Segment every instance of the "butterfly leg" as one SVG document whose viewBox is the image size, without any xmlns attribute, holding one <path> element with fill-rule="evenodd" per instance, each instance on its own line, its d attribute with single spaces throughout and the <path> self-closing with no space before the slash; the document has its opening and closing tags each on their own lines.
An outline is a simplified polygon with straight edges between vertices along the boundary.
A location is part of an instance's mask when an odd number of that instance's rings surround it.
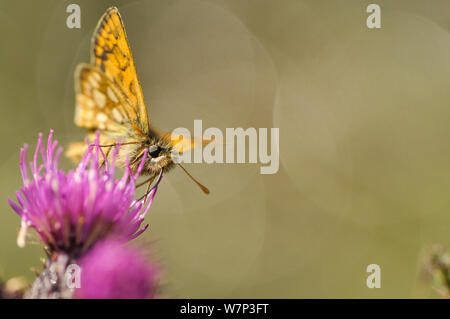
<svg viewBox="0 0 450 319">
<path fill-rule="evenodd" d="M 109 148 L 106 152 L 105 154 L 105 158 L 108 159 L 109 154 L 111 150 L 111 148 Z M 105 159 L 102 159 L 102 162 L 99 168 L 99 169 L 102 168 L 105 164 Z"/>
<path fill-rule="evenodd" d="M 151 184 L 155 178 L 156 178 L 157 174 L 152 175 L 150 178 L 149 178 L 143 182 L 136 185 L 135 188 L 141 187 L 142 186 L 148 183 L 149 183 L 150 186 Z"/>
<path fill-rule="evenodd" d="M 148 184 L 147 189 L 144 195 L 139 198 L 139 201 L 143 199 L 149 194 L 151 190 L 151 186 L 153 182 L 157 175 L 158 174 L 155 174 L 148 179 L 141 183 L 137 185 L 136 184 L 136 189 L 137 188 L 146 184 L 147 182 Z"/>
</svg>

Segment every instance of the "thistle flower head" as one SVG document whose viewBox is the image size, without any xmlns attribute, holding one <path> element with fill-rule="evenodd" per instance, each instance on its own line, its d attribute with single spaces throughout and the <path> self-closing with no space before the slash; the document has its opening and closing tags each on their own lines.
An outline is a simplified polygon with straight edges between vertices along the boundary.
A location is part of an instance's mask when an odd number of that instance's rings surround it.
<svg viewBox="0 0 450 319">
<path fill-rule="evenodd" d="M 108 162 L 99 144 L 99 137 L 94 145 L 89 146 L 77 168 L 66 173 L 58 167 L 62 150 L 53 139 L 53 131 L 50 131 L 46 147 L 43 143 L 42 134 L 40 134 L 32 162 L 27 165 L 27 144 L 22 148 L 20 154 L 20 168 L 24 184 L 16 194 L 18 204 L 8 199 L 9 204 L 18 214 L 21 218 L 21 227 L 18 238 L 18 245 L 24 247 L 27 229 L 31 227 L 35 228 L 44 243 L 53 251 L 61 251 L 71 254 L 78 254 L 84 251 L 97 241 L 110 234 L 130 240 L 142 233 L 148 226 L 141 228 L 144 218 L 150 207 L 162 176 L 161 174 L 156 184 L 147 196 L 144 201 L 134 200 L 135 184 L 143 166 L 147 154 L 145 152 L 140 166 L 136 174 L 132 174 L 128 161 L 122 179 L 115 179 L 115 161 L 117 157 L 119 146 L 114 147 L 111 162 Z"/>
<path fill-rule="evenodd" d="M 158 270 L 154 264 L 148 262 L 146 256 L 135 246 L 126 245 L 123 241 L 112 238 L 108 238 L 96 244 L 80 259 L 81 275 L 81 284 L 74 294 L 75 298 L 92 299 L 136 299 L 153 298 L 157 287 Z"/>
</svg>

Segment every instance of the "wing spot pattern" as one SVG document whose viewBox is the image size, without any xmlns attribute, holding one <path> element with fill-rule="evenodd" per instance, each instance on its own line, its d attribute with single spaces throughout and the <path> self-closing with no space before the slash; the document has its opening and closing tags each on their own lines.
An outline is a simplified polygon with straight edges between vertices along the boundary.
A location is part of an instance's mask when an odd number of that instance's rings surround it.
<svg viewBox="0 0 450 319">
<path fill-rule="evenodd" d="M 115 103 L 118 103 L 119 102 L 116 96 L 110 87 L 107 87 L 107 94 L 110 100 L 111 100 Z"/>
<path fill-rule="evenodd" d="M 85 103 L 89 108 L 93 108 L 95 107 L 95 103 L 91 98 L 87 98 L 86 96 Z"/>
<path fill-rule="evenodd" d="M 88 78 L 89 83 L 95 88 L 98 88 L 99 86 L 99 84 L 97 80 L 96 80 L 91 74 Z"/>
<path fill-rule="evenodd" d="M 106 96 L 104 94 L 97 90 L 94 90 L 93 92 L 93 96 L 96 103 L 100 108 L 104 108 L 106 104 Z"/>
<path fill-rule="evenodd" d="M 118 112 L 117 108 L 113 108 L 112 110 L 112 114 L 115 120 L 120 123 L 123 123 L 123 118 L 119 111 Z"/>
<path fill-rule="evenodd" d="M 99 82 L 101 81 L 101 76 L 97 73 L 92 73 L 92 75 L 98 83 Z"/>
<path fill-rule="evenodd" d="M 96 120 L 99 122 L 104 123 L 108 120 L 108 118 L 105 113 L 101 112 L 98 112 L 96 116 Z"/>
</svg>

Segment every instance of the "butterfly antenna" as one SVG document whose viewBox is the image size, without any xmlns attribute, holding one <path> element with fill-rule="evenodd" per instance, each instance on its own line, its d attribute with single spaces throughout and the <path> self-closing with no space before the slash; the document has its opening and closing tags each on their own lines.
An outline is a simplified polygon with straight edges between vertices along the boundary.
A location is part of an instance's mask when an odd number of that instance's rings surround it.
<svg viewBox="0 0 450 319">
<path fill-rule="evenodd" d="M 205 194 L 209 194 L 210 193 L 209 189 L 196 180 L 181 164 L 177 163 L 182 169 L 192 180 L 193 181 L 198 185 Z"/>
<path fill-rule="evenodd" d="M 91 146 L 108 147 L 114 147 L 118 145 L 119 144 L 122 146 L 123 145 L 142 144 L 140 143 L 142 142 L 127 142 L 125 143 L 117 143 L 105 145 L 91 144 L 89 145 Z"/>
</svg>

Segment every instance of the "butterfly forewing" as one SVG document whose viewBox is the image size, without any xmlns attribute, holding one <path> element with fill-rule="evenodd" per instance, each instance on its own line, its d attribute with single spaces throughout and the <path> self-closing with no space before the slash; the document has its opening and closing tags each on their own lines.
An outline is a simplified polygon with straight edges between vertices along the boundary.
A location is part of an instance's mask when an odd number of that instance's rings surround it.
<svg viewBox="0 0 450 319">
<path fill-rule="evenodd" d="M 100 20 L 94 33 L 92 41 L 91 63 L 105 73 L 117 86 L 123 93 L 128 102 L 136 111 L 133 120 L 145 134 L 149 132 L 149 126 L 147 112 L 145 105 L 142 90 L 137 75 L 131 51 L 128 42 L 123 23 L 117 8 L 109 8 Z"/>
</svg>

